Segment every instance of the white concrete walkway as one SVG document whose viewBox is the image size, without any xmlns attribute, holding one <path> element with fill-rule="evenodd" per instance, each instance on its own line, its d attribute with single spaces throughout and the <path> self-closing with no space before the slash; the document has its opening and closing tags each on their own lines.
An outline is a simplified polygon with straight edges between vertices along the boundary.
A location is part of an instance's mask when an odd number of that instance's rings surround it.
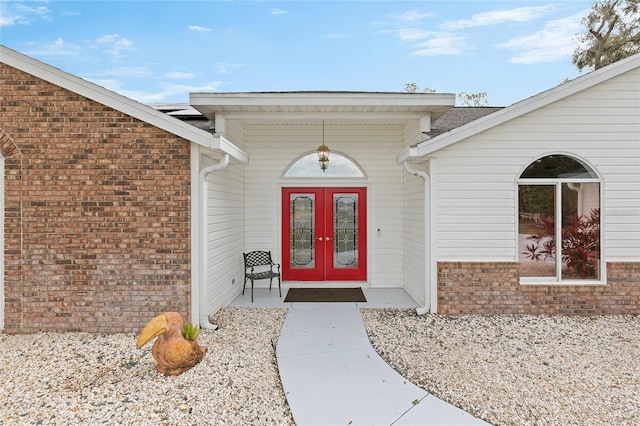
<svg viewBox="0 0 640 426">
<path fill-rule="evenodd" d="M 407 381 L 380 358 L 370 345 L 358 307 L 357 303 L 292 303 L 290 307 L 278 341 L 276 352 L 279 370 L 284 390 L 297 426 L 372 425 L 486 425 L 488 424 L 455 407 L 442 401 Z"/>
</svg>

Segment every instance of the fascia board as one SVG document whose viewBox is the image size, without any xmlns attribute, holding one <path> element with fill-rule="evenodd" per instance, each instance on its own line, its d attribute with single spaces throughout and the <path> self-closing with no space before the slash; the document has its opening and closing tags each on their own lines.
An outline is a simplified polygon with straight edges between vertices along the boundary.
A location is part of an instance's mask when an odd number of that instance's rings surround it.
<svg viewBox="0 0 640 426">
<path fill-rule="evenodd" d="M 248 92 L 228 92 L 226 93 L 190 93 L 190 105 L 195 106 L 206 106 L 210 105 L 243 107 L 260 106 L 333 106 L 355 105 L 368 106 L 438 106 L 455 104 L 455 95 L 446 93 L 428 93 L 422 94 L 359 92 L 288 92 L 270 93 Z"/>
<path fill-rule="evenodd" d="M 431 139 L 417 145 L 416 156 L 424 156 L 449 146 L 455 143 L 502 124 L 508 121 L 543 107 L 596 85 L 633 69 L 640 67 L 640 53 L 632 56 L 568 82 L 517 103 Z"/>
<path fill-rule="evenodd" d="M 8 65 L 109 107 L 162 129 L 199 145 L 209 148 L 214 146 L 213 135 L 207 132 L 140 103 L 76 76 L 73 75 L 0 45 L 0 61 Z"/>
<path fill-rule="evenodd" d="M 417 148 L 415 147 L 410 147 L 406 148 L 398 154 L 396 160 L 398 164 L 402 163 L 405 161 L 409 161 L 412 159 L 417 157 Z"/>
<path fill-rule="evenodd" d="M 215 141 L 217 144 L 216 148 L 245 164 L 249 164 L 249 155 L 240 149 L 234 144 L 225 137 L 221 135 L 215 137 Z"/>
</svg>

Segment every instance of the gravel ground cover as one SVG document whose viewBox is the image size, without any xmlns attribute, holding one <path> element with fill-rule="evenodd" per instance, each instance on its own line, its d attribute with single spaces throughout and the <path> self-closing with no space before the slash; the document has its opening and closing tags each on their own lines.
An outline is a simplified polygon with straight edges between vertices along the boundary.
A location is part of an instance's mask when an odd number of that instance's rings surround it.
<svg viewBox="0 0 640 426">
<path fill-rule="evenodd" d="M 275 358 L 275 345 L 287 311 L 283 309 L 254 309 L 224 308 L 213 317 L 219 329 L 215 331 L 204 330 L 198 341 L 209 349 L 202 362 L 179 376 L 165 377 L 156 372 L 149 344 L 139 350 L 135 349 L 136 334 L 42 333 L 27 335 L 0 335 L 0 424 L 15 425 L 99 425 L 293 425 L 293 420 L 280 383 Z"/>
<path fill-rule="evenodd" d="M 416 316 L 414 309 L 362 309 L 362 313 L 370 340 L 380 355 L 407 379 L 445 400 L 495 425 L 640 425 L 640 317 L 484 316 L 449 317 L 436 315 Z M 293 425 L 293 419 L 280 383 L 275 358 L 275 345 L 287 311 L 283 309 L 226 308 L 217 313 L 213 321 L 221 327 L 215 331 L 205 330 L 198 341 L 210 349 L 201 363 L 179 376 L 167 377 L 157 374 L 149 345 L 139 350 L 135 349 L 136 334 L 43 333 L 28 335 L 0 335 L 0 424 L 23 425 Z"/>
<path fill-rule="evenodd" d="M 438 397 L 496 425 L 640 425 L 640 316 L 593 317 L 541 316 L 470 316 L 452 317 L 433 315 L 417 316 L 414 310 L 382 309 L 363 309 L 362 313 L 372 344 L 381 357 L 407 379 Z"/>
</svg>

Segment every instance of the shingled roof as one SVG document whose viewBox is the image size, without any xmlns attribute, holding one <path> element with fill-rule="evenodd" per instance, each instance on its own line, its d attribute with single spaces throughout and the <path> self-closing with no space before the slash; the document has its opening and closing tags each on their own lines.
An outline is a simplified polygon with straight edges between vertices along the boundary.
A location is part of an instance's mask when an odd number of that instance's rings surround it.
<svg viewBox="0 0 640 426">
<path fill-rule="evenodd" d="M 431 129 L 427 134 L 430 137 L 434 137 L 441 134 L 485 116 L 504 108 L 502 107 L 455 107 L 450 109 L 437 119 Z"/>
</svg>

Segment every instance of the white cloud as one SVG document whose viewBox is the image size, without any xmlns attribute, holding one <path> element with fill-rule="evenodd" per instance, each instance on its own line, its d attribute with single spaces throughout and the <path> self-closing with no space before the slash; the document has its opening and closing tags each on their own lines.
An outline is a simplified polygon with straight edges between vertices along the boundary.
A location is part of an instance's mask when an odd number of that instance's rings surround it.
<svg viewBox="0 0 640 426">
<path fill-rule="evenodd" d="M 3 1 L 0 1 L 0 27 L 4 26 L 21 25 L 28 25 L 32 22 L 41 19 L 49 21 L 51 20 L 50 11 L 47 7 L 43 6 L 34 7 L 28 6 L 22 3 L 11 3 Z"/>
<path fill-rule="evenodd" d="M 107 49 L 106 51 L 113 60 L 117 60 L 123 56 L 123 52 L 131 51 L 134 49 L 132 48 L 133 44 L 132 41 L 117 34 L 110 34 L 101 37 L 96 41 L 98 45 L 104 45 Z"/>
<path fill-rule="evenodd" d="M 466 50 L 467 46 L 465 38 L 454 34 L 445 33 L 431 35 L 428 39 L 416 44 L 414 49 L 411 53 L 412 56 L 431 56 L 454 55 L 460 54 Z"/>
<path fill-rule="evenodd" d="M 399 38 L 401 42 L 412 43 L 412 50 L 410 54 L 413 56 L 429 56 L 452 55 L 460 54 L 468 49 L 466 38 L 455 33 L 447 32 L 439 32 L 431 31 L 415 28 L 406 28 L 390 31 L 386 31 L 386 33 L 392 33 Z"/>
<path fill-rule="evenodd" d="M 429 18 L 434 16 L 434 13 L 430 12 L 426 12 L 415 10 L 411 10 L 398 15 L 394 15 L 394 19 L 404 22 L 414 22 Z"/>
<path fill-rule="evenodd" d="M 193 92 L 207 92 L 214 91 L 222 85 L 222 82 L 216 81 L 205 83 L 201 85 L 179 85 L 170 83 L 162 82 L 158 85 L 162 88 L 153 92 L 147 91 L 135 90 L 131 90 L 124 88 L 122 83 L 116 79 L 98 79 L 88 78 L 88 80 L 100 86 L 142 103 L 157 103 L 162 102 L 177 95 L 187 97 L 188 93 Z"/>
<path fill-rule="evenodd" d="M 347 37 L 343 34 L 333 33 L 329 34 L 328 33 L 325 37 L 328 39 L 343 39 Z"/>
<path fill-rule="evenodd" d="M 182 79 L 187 79 L 195 77 L 195 74 L 186 72 L 174 71 L 173 72 L 169 72 L 165 74 L 165 77 L 168 78 L 177 80 Z"/>
<path fill-rule="evenodd" d="M 138 78 L 148 78 L 153 77 L 153 73 L 150 69 L 143 67 L 134 67 L 118 66 L 120 67 L 109 68 L 102 71 L 92 75 L 103 76 L 117 77 Z"/>
<path fill-rule="evenodd" d="M 523 7 L 509 10 L 499 10 L 475 14 L 469 19 L 463 19 L 442 23 L 441 28 L 450 30 L 493 25 L 515 22 L 527 22 L 541 17 L 555 9 L 555 5 L 545 5 L 541 6 Z"/>
<path fill-rule="evenodd" d="M 404 42 L 408 42 L 422 40 L 434 35 L 434 32 L 420 29 L 410 28 L 404 28 L 406 29 L 401 29 L 394 31 L 397 36 L 400 40 Z"/>
<path fill-rule="evenodd" d="M 218 63 L 215 66 L 215 71 L 213 71 L 217 74 L 228 74 L 230 71 L 230 69 L 235 69 L 242 68 L 245 66 L 241 64 Z"/>
<path fill-rule="evenodd" d="M 289 13 L 289 11 L 284 10 L 275 8 L 271 10 L 271 14 L 274 15 L 290 14 Z"/>
<path fill-rule="evenodd" d="M 499 45 L 500 48 L 516 51 L 518 51 L 517 55 L 513 57 L 508 62 L 526 64 L 545 62 L 550 62 L 563 59 L 572 54 L 576 46 L 575 35 L 580 30 L 583 13 L 579 13 L 566 18 L 552 21 L 549 21 L 542 30 L 528 35 L 517 37 Z"/>
<path fill-rule="evenodd" d="M 215 69 L 215 73 L 218 74 L 228 74 L 229 72 L 228 67 L 224 64 L 216 64 Z"/>
<path fill-rule="evenodd" d="M 78 45 L 66 43 L 62 38 L 58 38 L 55 42 L 38 46 L 34 43 L 28 43 L 28 49 L 24 53 L 31 56 L 76 56 L 81 53 L 81 49 Z"/>
<path fill-rule="evenodd" d="M 172 94 L 181 94 L 193 92 L 208 92 L 217 90 L 223 83 L 220 81 L 212 81 L 198 85 L 192 85 L 167 83 L 163 84 L 166 92 Z"/>
<path fill-rule="evenodd" d="M 209 28 L 203 27 L 195 25 L 190 25 L 188 28 L 191 30 L 201 32 L 209 32 L 212 30 Z"/>
</svg>

